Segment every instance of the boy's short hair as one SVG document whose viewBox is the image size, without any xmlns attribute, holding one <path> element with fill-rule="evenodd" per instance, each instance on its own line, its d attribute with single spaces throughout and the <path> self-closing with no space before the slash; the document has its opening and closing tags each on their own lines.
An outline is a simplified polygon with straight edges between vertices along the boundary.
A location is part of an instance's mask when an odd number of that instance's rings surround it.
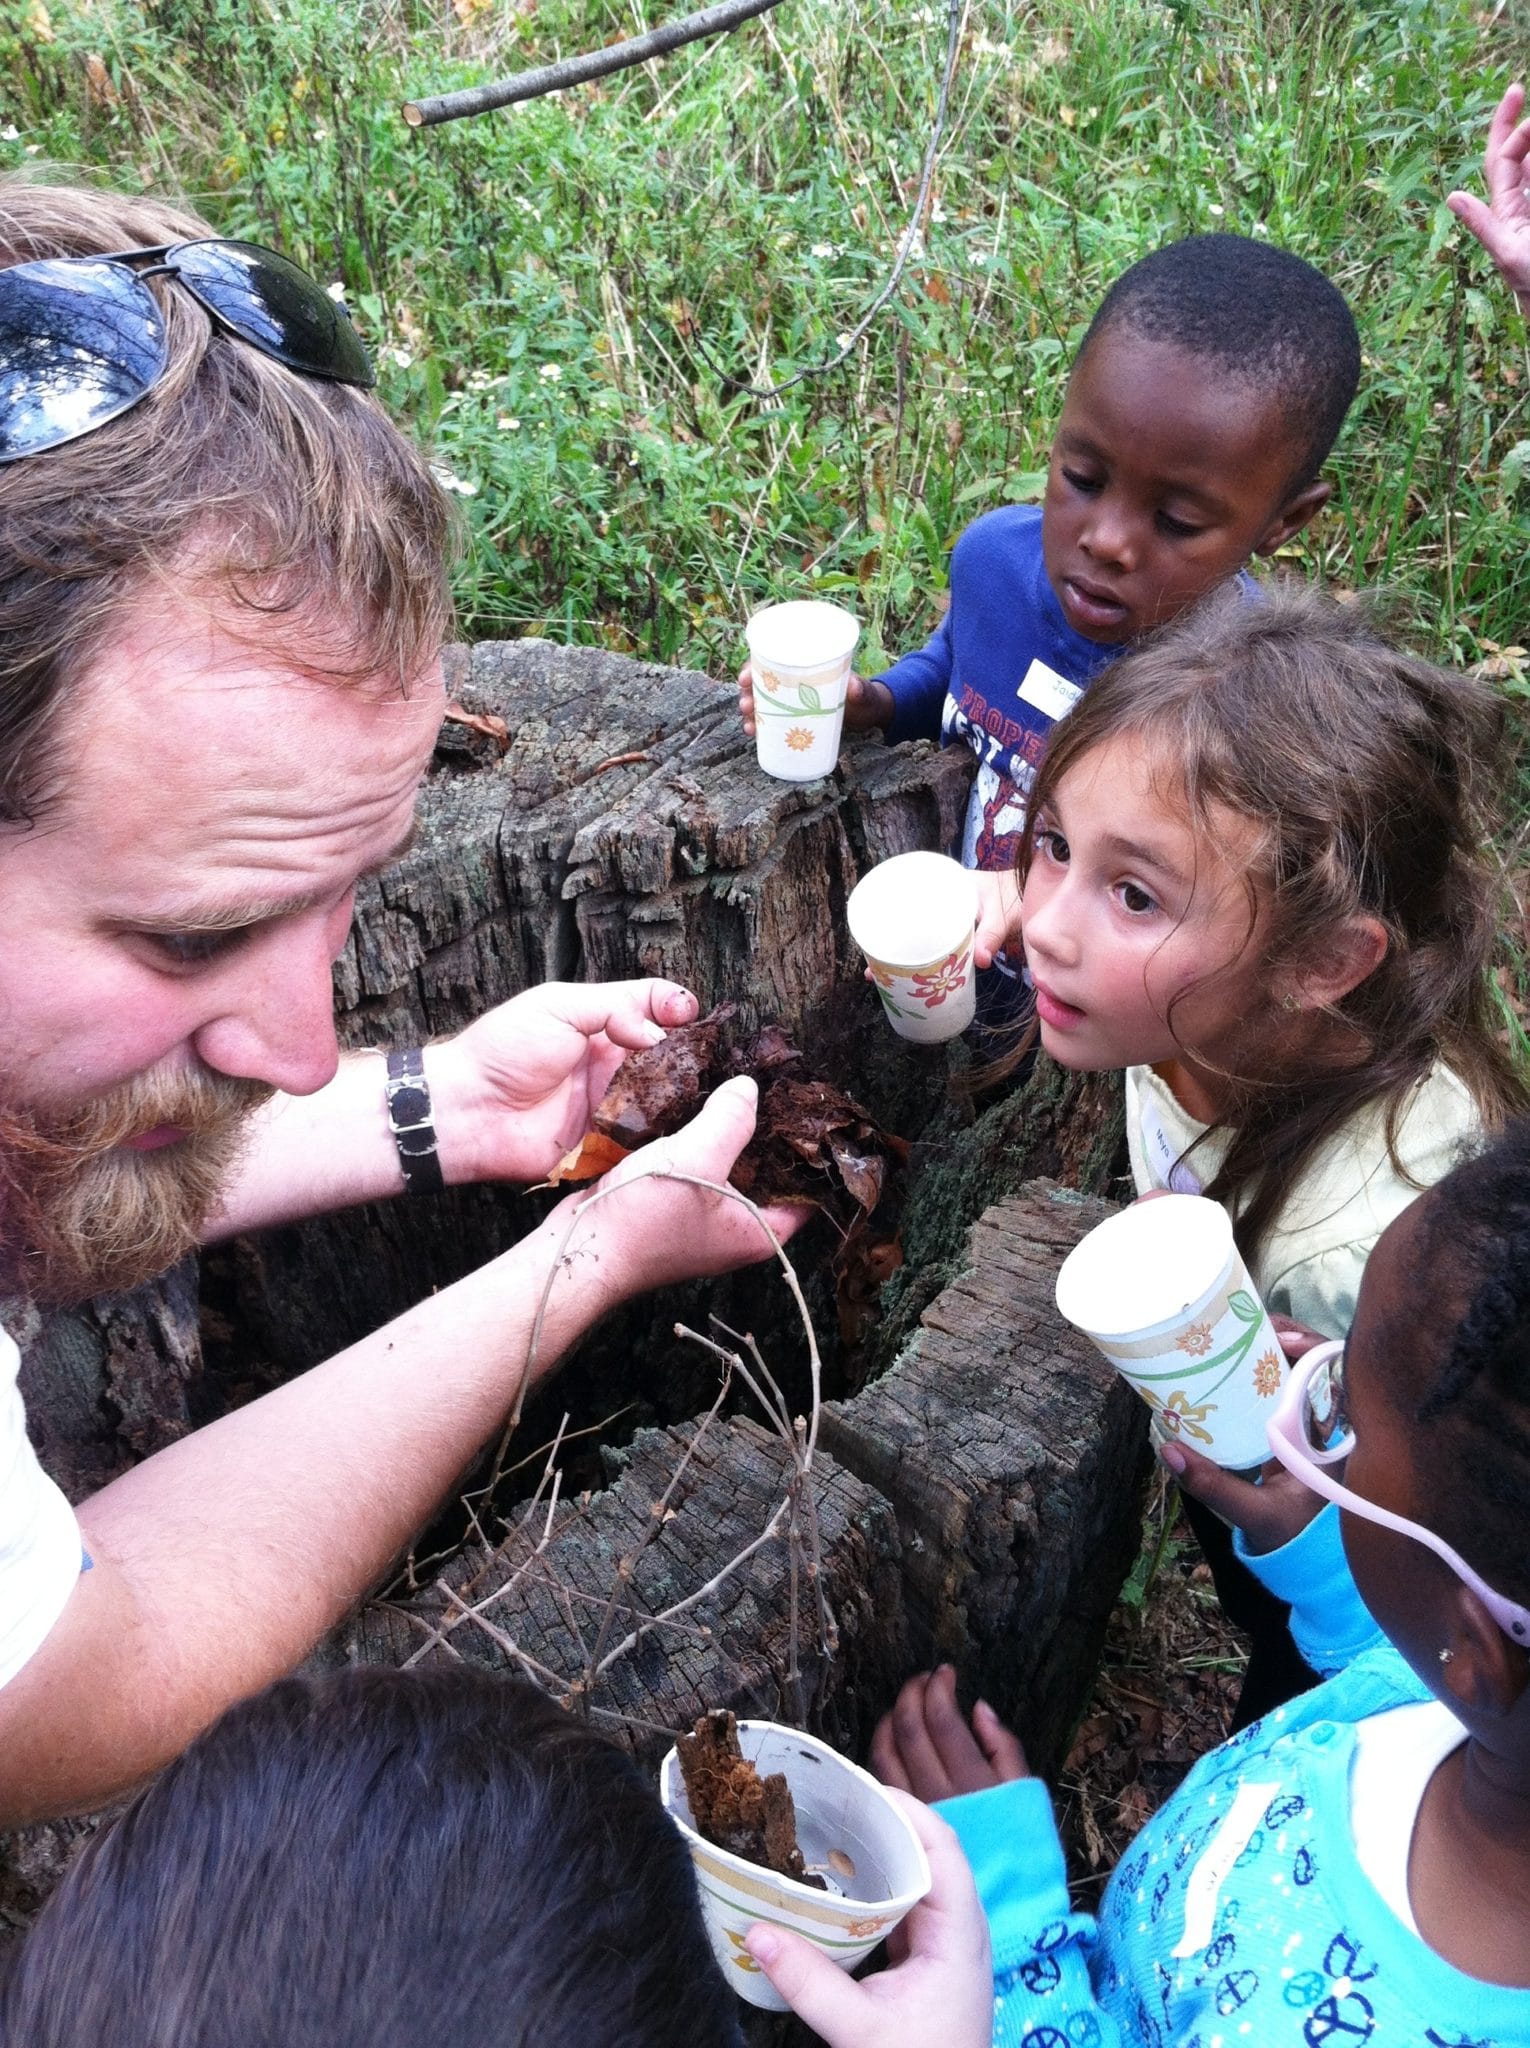
<svg viewBox="0 0 1530 2048">
<path fill-rule="evenodd" d="M 690 1852 L 635 1761 L 528 1684 L 458 1667 L 417 1671 L 362 1667 L 281 1682 L 230 1710 L 87 1847 L 25 1941 L 0 1994 L 0 2039 L 67 2048 L 429 2048 L 739 2048 L 736 2007 L 704 1934 Z"/>
<path fill-rule="evenodd" d="M 1361 364 L 1359 335 L 1349 305 L 1335 285 L 1309 262 L 1269 243 L 1229 233 L 1211 233 L 1175 241 L 1136 262 L 1114 281 L 1091 321 L 1079 351 L 1079 360 L 1101 334 L 1119 326 L 1179 349 L 1266 393 L 1284 413 L 1294 444 L 1290 489 L 1299 489 L 1315 479 L 1338 434 L 1357 387 Z"/>
</svg>

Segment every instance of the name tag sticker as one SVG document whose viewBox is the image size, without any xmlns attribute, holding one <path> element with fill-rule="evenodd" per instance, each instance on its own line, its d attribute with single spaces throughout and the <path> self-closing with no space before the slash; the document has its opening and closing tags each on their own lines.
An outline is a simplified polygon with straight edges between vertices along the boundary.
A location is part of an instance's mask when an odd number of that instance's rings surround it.
<svg viewBox="0 0 1530 2048">
<path fill-rule="evenodd" d="M 1051 720 L 1059 720 L 1071 709 L 1082 693 L 1081 687 L 1069 681 L 1038 659 L 1033 659 L 1022 682 L 1019 692 L 1021 700 L 1040 710 Z"/>
<path fill-rule="evenodd" d="M 1148 1165 L 1156 1187 L 1175 1193 L 1197 1195 L 1202 1192 L 1202 1182 L 1192 1169 L 1181 1160 L 1170 1140 L 1155 1102 L 1145 1092 L 1139 1099 L 1139 1130 Z"/>
</svg>

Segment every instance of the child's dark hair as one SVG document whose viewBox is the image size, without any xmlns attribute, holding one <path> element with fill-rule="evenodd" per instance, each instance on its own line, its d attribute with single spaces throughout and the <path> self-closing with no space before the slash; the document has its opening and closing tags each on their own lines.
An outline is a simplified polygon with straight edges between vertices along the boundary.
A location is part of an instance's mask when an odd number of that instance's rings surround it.
<svg viewBox="0 0 1530 2048">
<path fill-rule="evenodd" d="M 280 1683 L 228 1712 L 91 1844 L 33 1928 L 5 1985 L 0 2039 L 35 2048 L 435 2048 L 442 2042 L 496 2048 L 738 2048 L 736 2005 L 709 1951 L 687 1848 L 634 1761 L 527 1685 L 457 1668 L 420 1673 L 366 1668 Z"/>
<path fill-rule="evenodd" d="M 1398 1362 L 1412 1360 L 1412 1369 L 1389 1375 L 1388 1384 L 1427 1432 L 1420 1464 L 1429 1488 L 1429 1522 L 1495 1589 L 1522 1603 L 1530 1602 L 1530 1197 L 1530 1117 L 1514 1120 L 1485 1150 L 1456 1167 L 1418 1208 L 1419 1233 L 1410 1263 L 1412 1299 L 1395 1312 Z"/>
<path fill-rule="evenodd" d="M 1246 872 L 1251 952 L 1236 968 L 1261 973 L 1269 998 L 1251 1004 L 1235 1063 L 1209 1061 L 1224 1088 L 1225 1159 L 1204 1192 L 1229 1206 L 1245 1256 L 1253 1259 L 1316 1152 L 1366 1105 L 1376 1106 L 1397 1168 L 1396 1130 L 1416 1085 L 1441 1061 L 1467 1086 L 1488 1129 L 1527 1107 L 1526 1091 L 1498 1041 L 1487 971 L 1497 932 L 1495 868 L 1487 853 L 1501 781 L 1503 710 L 1487 685 L 1388 645 L 1361 602 L 1340 603 L 1298 586 L 1270 586 L 1253 599 L 1233 590 L 1214 596 L 1106 670 L 1057 729 L 1034 788 L 1018 865 L 1023 880 L 1062 779 L 1100 745 L 1125 739 L 1139 745 L 1200 830 L 1214 834 L 1218 811 L 1255 822 L 1261 839 Z M 1325 1013 L 1329 1028 L 1322 1050 L 1280 1053 L 1289 1026 L 1273 995 L 1283 979 L 1298 983 L 1314 948 L 1356 919 L 1378 919 L 1388 938 L 1382 962 Z"/>
<path fill-rule="evenodd" d="M 1133 264 L 1112 284 L 1086 332 L 1079 358 L 1099 335 L 1118 326 L 1175 347 L 1268 394 L 1281 408 L 1296 448 L 1289 488 L 1296 491 L 1314 481 L 1335 441 L 1358 385 L 1361 363 L 1359 338 L 1351 310 L 1339 289 L 1315 267 L 1286 250 L 1237 235 L 1216 232 L 1171 243 Z"/>
</svg>

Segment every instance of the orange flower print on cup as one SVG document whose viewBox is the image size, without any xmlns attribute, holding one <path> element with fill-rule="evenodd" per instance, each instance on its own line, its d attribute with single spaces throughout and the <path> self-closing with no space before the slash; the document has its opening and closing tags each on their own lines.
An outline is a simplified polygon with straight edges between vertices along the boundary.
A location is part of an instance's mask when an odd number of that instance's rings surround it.
<svg viewBox="0 0 1530 2048">
<path fill-rule="evenodd" d="M 1212 1325 L 1206 1323 L 1194 1323 L 1189 1326 L 1177 1341 L 1177 1348 L 1194 1357 L 1203 1357 L 1211 1348 L 1213 1337 Z"/>
<path fill-rule="evenodd" d="M 1269 1398 L 1280 1392 L 1284 1377 L 1280 1359 L 1273 1351 L 1266 1351 L 1259 1356 L 1254 1365 L 1254 1385 L 1256 1394 L 1263 1398 Z"/>
<path fill-rule="evenodd" d="M 963 988 L 965 977 L 964 972 L 971 945 L 962 947 L 931 969 L 914 973 L 911 977 L 911 987 L 914 998 L 924 1003 L 928 1010 L 944 1003 L 948 996 Z"/>
<path fill-rule="evenodd" d="M 785 736 L 785 745 L 794 752 L 804 752 L 810 750 L 814 744 L 812 732 L 803 727 L 797 726 L 789 729 Z"/>
</svg>

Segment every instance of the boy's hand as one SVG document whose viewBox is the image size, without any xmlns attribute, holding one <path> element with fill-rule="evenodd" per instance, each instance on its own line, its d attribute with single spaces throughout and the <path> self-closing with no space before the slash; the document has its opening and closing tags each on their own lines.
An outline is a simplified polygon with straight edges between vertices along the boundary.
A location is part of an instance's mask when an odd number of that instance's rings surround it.
<svg viewBox="0 0 1530 2048">
<path fill-rule="evenodd" d="M 988 2048 L 992 2033 L 993 1985 L 988 1929 L 971 1873 L 956 1836 L 945 1822 L 912 1799 L 902 1802 L 925 1849 L 931 1869 L 932 1889 L 889 1939 L 897 1960 L 892 1968 L 858 1982 L 800 1936 L 776 1925 L 760 1924 L 749 1930 L 746 1944 L 776 1989 L 828 2048 L 974 2048 Z"/>
<path fill-rule="evenodd" d="M 1020 907 L 1021 894 L 1019 881 L 1012 869 L 998 872 L 977 872 L 979 911 L 974 950 L 975 965 L 980 970 L 990 967 L 997 953 L 1008 948 L 1013 956 L 1019 956 L 1021 936 Z"/>
<path fill-rule="evenodd" d="M 862 731 L 884 728 L 891 722 L 894 707 L 891 693 L 881 684 L 852 674 L 848 685 L 844 722 L 845 730 Z M 755 734 L 753 666 L 746 661 L 738 676 L 740 713 L 745 733 L 751 737 Z"/>
<path fill-rule="evenodd" d="M 957 1702 L 955 1669 L 948 1664 L 911 1678 L 901 1690 L 891 1712 L 879 1723 L 871 1747 L 872 1770 L 883 1783 L 908 1792 L 928 1803 L 1031 1776 L 1020 1741 L 985 1701 L 977 1702 L 970 1727 Z"/>
<path fill-rule="evenodd" d="M 1521 119 L 1525 105 L 1525 88 L 1517 81 L 1508 87 L 1492 118 L 1484 158 L 1484 176 L 1489 195 L 1486 203 L 1464 190 L 1448 194 L 1446 204 L 1467 229 L 1479 240 L 1526 312 L 1530 314 L 1530 194 L 1527 190 L 1526 158 L 1530 151 L 1530 121 Z"/>
</svg>

